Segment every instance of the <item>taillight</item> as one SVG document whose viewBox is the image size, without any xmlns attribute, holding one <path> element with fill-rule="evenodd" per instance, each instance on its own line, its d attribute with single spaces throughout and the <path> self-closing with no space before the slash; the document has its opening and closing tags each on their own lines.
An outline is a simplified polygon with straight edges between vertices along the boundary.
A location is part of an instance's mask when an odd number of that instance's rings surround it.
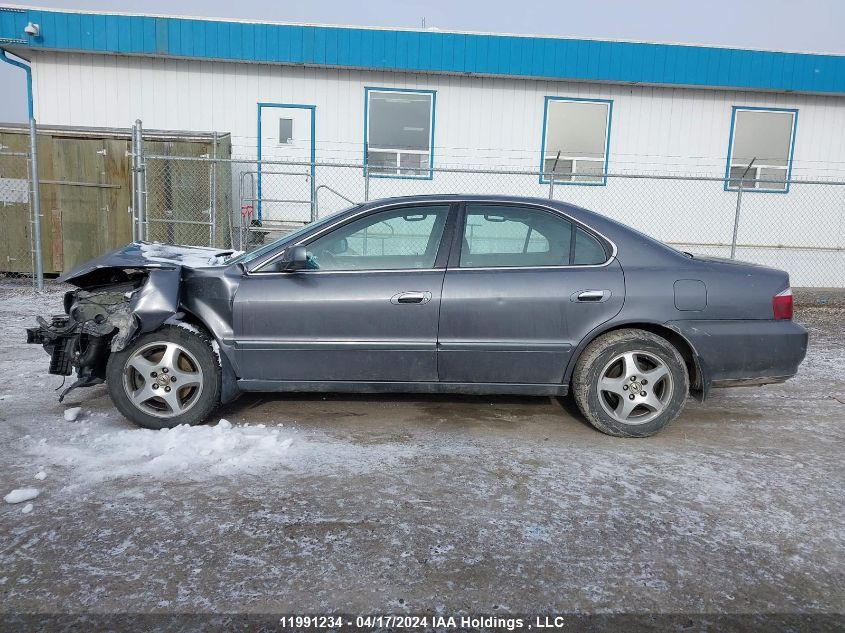
<svg viewBox="0 0 845 633">
<path fill-rule="evenodd" d="M 773 314 L 775 320 L 791 320 L 793 317 L 793 296 L 791 288 L 788 288 L 774 296 L 772 300 Z"/>
</svg>

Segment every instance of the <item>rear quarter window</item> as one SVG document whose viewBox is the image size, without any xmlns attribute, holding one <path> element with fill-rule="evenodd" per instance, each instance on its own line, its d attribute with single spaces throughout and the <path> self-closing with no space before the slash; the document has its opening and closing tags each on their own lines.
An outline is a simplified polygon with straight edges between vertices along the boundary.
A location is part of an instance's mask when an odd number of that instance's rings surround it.
<svg viewBox="0 0 845 633">
<path fill-rule="evenodd" d="M 594 265 L 603 264 L 607 259 L 607 254 L 601 242 L 595 237 L 580 228 L 576 228 L 575 233 L 575 242 L 573 264 L 578 265 Z"/>
</svg>

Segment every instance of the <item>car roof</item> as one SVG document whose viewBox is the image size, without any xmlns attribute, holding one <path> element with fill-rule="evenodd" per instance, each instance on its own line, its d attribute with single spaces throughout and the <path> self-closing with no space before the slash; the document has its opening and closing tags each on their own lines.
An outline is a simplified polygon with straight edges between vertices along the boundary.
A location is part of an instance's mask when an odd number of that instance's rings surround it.
<svg viewBox="0 0 845 633">
<path fill-rule="evenodd" d="M 599 233 L 617 248 L 617 254 L 624 252 L 629 259 L 644 262 L 667 258 L 666 262 L 683 256 L 680 252 L 637 230 L 599 212 L 590 210 L 564 201 L 542 197 L 519 196 L 496 194 L 471 194 L 452 193 L 448 194 L 430 194 L 385 198 L 369 201 L 358 206 L 358 210 L 378 207 L 398 203 L 423 203 L 427 201 L 470 202 L 508 203 L 537 205 L 556 210 Z"/>
<path fill-rule="evenodd" d="M 341 222 L 350 216 L 384 207 L 405 204 L 416 204 L 430 202 L 473 202 L 527 204 L 540 206 L 559 212 L 592 230 L 611 242 L 617 258 L 622 254 L 633 263 L 650 264 L 663 260 L 666 264 L 683 256 L 677 251 L 605 215 L 565 202 L 544 197 L 449 193 L 380 198 L 357 204 L 323 219 Z M 330 222 L 325 226 L 329 226 L 334 222 Z"/>
<path fill-rule="evenodd" d="M 446 194 L 431 194 L 391 197 L 370 200 L 355 208 L 360 209 L 373 208 L 390 204 L 415 203 L 424 203 L 428 201 L 469 202 L 477 202 L 527 204 L 540 205 L 558 210 L 584 223 L 589 223 L 597 220 L 602 221 L 607 220 L 602 215 L 579 206 L 569 203 L 544 197 L 537 197 L 493 194 L 489 195 L 481 194 L 471 194 L 450 193 Z"/>
<path fill-rule="evenodd" d="M 423 201 L 432 199 L 441 200 L 445 199 L 459 201 L 471 201 L 475 200 L 486 201 L 527 202 L 538 202 L 553 203 L 558 201 L 540 197 L 520 196 L 496 194 L 475 194 L 446 193 L 442 194 L 426 194 L 390 197 L 383 198 L 376 200 L 371 200 L 366 204 L 373 203 L 382 203 L 390 201 Z"/>
</svg>

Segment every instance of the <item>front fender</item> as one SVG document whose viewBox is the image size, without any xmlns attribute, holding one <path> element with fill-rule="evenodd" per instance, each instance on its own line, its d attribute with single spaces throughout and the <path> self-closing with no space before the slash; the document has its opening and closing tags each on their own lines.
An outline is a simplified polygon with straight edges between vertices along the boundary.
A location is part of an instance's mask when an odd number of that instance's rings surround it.
<svg viewBox="0 0 845 633">
<path fill-rule="evenodd" d="M 134 293 L 129 303 L 129 310 L 135 317 L 139 325 L 138 334 L 153 331 L 160 327 L 178 311 L 181 280 L 181 267 L 168 269 L 154 269 L 150 270 L 146 281 L 140 289 Z"/>
</svg>

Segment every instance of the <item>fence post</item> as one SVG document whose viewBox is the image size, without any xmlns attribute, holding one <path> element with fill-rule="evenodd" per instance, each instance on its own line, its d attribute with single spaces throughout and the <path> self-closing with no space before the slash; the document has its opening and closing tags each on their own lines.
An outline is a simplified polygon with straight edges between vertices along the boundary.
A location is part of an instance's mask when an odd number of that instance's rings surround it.
<svg viewBox="0 0 845 633">
<path fill-rule="evenodd" d="M 742 194 L 745 177 L 751 169 L 756 160 L 755 156 L 748 164 L 739 180 L 733 232 L 731 246 L 730 259 L 735 259 L 740 215 Z"/>
<path fill-rule="evenodd" d="M 735 259 L 737 242 L 739 222 L 741 206 L 741 202 L 743 186 L 743 180 L 740 179 L 738 188 L 736 206 L 730 254 L 730 259 Z"/>
<path fill-rule="evenodd" d="M 32 117 L 29 122 L 30 140 L 30 154 L 32 193 L 32 229 L 34 253 L 35 275 L 36 286 L 39 291 L 43 289 L 43 268 L 41 232 L 40 180 L 37 153 L 37 139 L 36 120 Z"/>
<path fill-rule="evenodd" d="M 140 240 L 139 229 L 138 206 L 138 165 L 137 142 L 137 128 L 134 122 L 131 127 L 130 150 L 131 160 L 132 158 L 130 171 L 131 175 L 131 196 L 132 202 L 131 206 L 132 214 L 132 229 L 133 241 Z"/>
<path fill-rule="evenodd" d="M 549 181 L 549 199 L 552 200 L 554 199 L 554 174 L 553 172 L 550 176 Z"/>
<path fill-rule="evenodd" d="M 132 167 L 132 178 L 133 189 L 132 193 L 133 201 L 134 226 L 133 227 L 134 239 L 137 241 L 142 239 L 141 224 L 140 197 L 139 191 L 140 187 L 140 179 L 139 162 L 140 160 L 138 142 L 138 127 L 136 122 L 132 127 L 132 154 L 133 158 Z"/>
<path fill-rule="evenodd" d="M 136 214 L 137 218 L 137 232 L 139 241 L 146 239 L 146 224 L 145 201 L 144 197 L 145 193 L 145 164 L 143 156 L 143 151 L 142 122 L 138 118 L 135 123 L 135 142 L 133 152 L 136 158 L 135 173 Z"/>
<path fill-rule="evenodd" d="M 310 193 L 311 197 L 310 214 L 311 222 L 314 222 L 317 218 L 316 195 L 317 195 L 316 184 L 316 175 L 317 171 L 316 162 L 312 161 L 310 168 Z"/>
<path fill-rule="evenodd" d="M 368 164 L 364 164 L 364 169 L 365 182 L 364 199 L 365 202 L 369 200 L 369 191 L 370 179 L 369 168 Z"/>
<path fill-rule="evenodd" d="M 216 220 L 217 206 L 216 202 L 217 190 L 217 152 L 218 136 L 216 130 L 213 134 L 213 140 L 211 174 L 212 183 L 211 190 L 211 215 L 210 219 L 211 223 L 210 228 L 210 246 L 216 247 Z"/>
</svg>

